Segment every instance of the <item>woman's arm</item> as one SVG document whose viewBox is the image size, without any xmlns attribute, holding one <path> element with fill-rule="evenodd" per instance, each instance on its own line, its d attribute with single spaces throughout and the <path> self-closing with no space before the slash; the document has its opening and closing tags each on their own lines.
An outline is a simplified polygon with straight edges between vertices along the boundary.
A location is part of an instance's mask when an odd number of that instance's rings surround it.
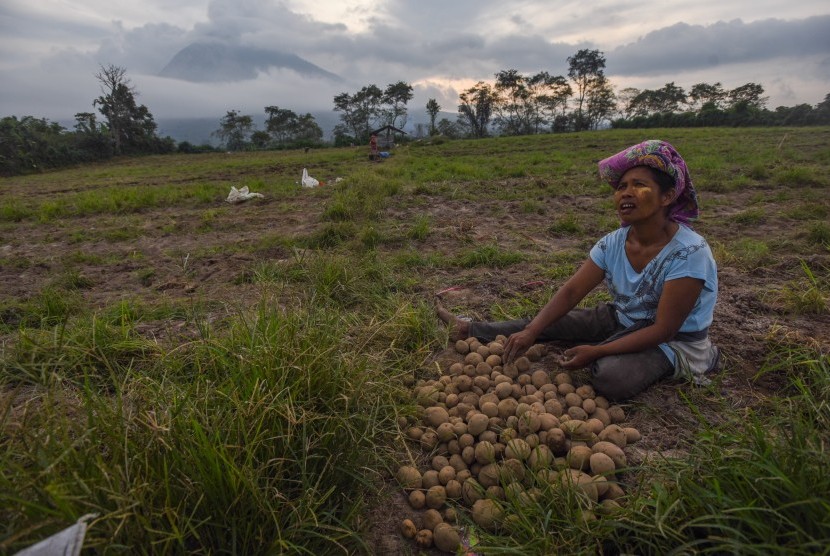
<svg viewBox="0 0 830 556">
<path fill-rule="evenodd" d="M 592 290 L 603 280 L 605 273 L 589 257 L 573 275 L 554 295 L 527 326 L 521 331 L 511 335 L 506 343 L 504 351 L 505 361 L 509 363 L 525 350 L 533 344 L 542 331 L 570 311 Z"/>
<path fill-rule="evenodd" d="M 644 351 L 670 340 L 675 336 L 693 308 L 702 290 L 704 284 L 703 280 L 688 277 L 666 281 L 658 305 L 655 323 L 611 342 L 597 346 L 581 345 L 564 351 L 565 357 L 562 366 L 567 369 L 580 368 L 603 356 Z"/>
</svg>

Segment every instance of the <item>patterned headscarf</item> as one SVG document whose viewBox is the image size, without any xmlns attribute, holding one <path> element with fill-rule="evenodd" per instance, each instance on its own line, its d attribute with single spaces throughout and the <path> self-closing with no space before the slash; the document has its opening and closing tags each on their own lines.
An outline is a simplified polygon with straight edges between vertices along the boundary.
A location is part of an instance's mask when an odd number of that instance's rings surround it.
<svg viewBox="0 0 830 556">
<path fill-rule="evenodd" d="M 599 162 L 599 172 L 601 177 L 616 189 L 623 174 L 630 169 L 637 166 L 646 166 L 654 168 L 667 174 L 674 180 L 675 188 L 675 198 L 668 209 L 668 219 L 687 225 L 698 217 L 699 211 L 697 195 L 693 185 L 685 162 L 672 145 L 664 141 L 658 140 L 648 140 L 624 150 Z"/>
</svg>

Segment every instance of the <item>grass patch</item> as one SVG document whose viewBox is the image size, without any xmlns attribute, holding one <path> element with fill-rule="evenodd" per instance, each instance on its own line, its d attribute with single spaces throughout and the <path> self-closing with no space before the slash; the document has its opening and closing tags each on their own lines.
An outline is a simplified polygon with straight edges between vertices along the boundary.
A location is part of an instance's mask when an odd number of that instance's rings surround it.
<svg viewBox="0 0 830 556">
<path fill-rule="evenodd" d="M 495 245 L 484 245 L 462 254 L 458 258 L 456 264 L 462 267 L 467 268 L 486 266 L 491 266 L 503 268 L 523 261 L 525 257 L 520 253 L 510 251 L 506 251 Z"/>
</svg>

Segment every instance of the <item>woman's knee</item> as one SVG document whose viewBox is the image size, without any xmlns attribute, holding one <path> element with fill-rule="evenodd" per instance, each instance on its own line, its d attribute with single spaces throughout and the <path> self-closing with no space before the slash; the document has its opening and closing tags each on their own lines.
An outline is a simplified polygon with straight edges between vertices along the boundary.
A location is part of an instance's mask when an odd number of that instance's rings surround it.
<svg viewBox="0 0 830 556">
<path fill-rule="evenodd" d="M 641 392 L 670 372 L 671 365 L 665 355 L 661 353 L 613 355 L 596 360 L 592 367 L 592 383 L 595 390 L 603 396 L 612 401 L 621 401 L 632 397 Z"/>
</svg>

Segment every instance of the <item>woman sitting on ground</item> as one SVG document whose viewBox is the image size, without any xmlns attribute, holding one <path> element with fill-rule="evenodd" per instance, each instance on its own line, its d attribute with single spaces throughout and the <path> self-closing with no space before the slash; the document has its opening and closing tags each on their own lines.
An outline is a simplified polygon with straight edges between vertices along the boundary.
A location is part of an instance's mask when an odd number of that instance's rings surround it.
<svg viewBox="0 0 830 556">
<path fill-rule="evenodd" d="M 500 322 L 465 322 L 438 305 L 439 318 L 451 325 L 453 338 L 477 337 L 481 342 L 492 341 L 498 335 L 509 336 L 504 351 L 506 362 L 511 362 L 535 342 L 562 341 L 577 344 L 564 352 L 561 366 L 566 369 L 590 367 L 594 389 L 612 401 L 630 398 L 662 378 L 685 376 L 705 383 L 703 375 L 718 366 L 719 352 L 707 337 L 717 296 L 717 268 L 706 240 L 687 225 L 699 215 L 698 201 L 685 162 L 671 145 L 664 141 L 650 140 L 631 147 L 598 163 L 600 176 L 612 185 L 614 202 L 622 226 L 599 240 L 590 251 L 589 257 L 534 318 Z M 575 309 L 576 305 L 604 279 L 613 301 L 591 309 Z"/>
</svg>

